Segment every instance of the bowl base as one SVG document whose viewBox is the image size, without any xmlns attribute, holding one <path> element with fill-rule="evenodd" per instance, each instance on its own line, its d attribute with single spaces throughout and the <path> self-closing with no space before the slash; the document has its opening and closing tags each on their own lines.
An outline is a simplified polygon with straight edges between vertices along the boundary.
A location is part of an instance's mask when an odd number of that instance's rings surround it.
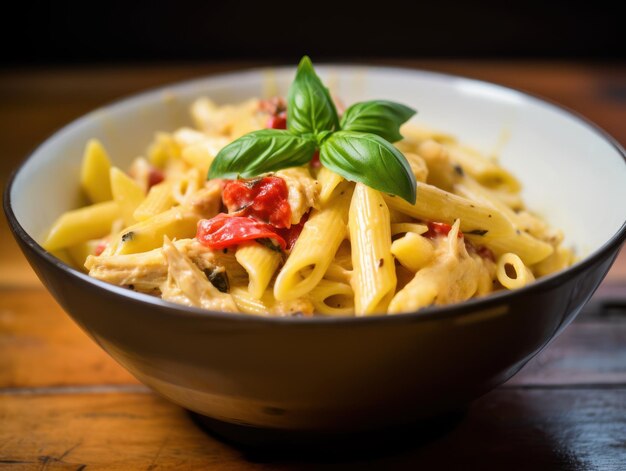
<svg viewBox="0 0 626 471">
<path fill-rule="evenodd" d="M 272 429 L 229 423 L 188 411 L 194 422 L 206 432 L 222 441 L 234 446 L 247 454 L 248 458 L 264 461 L 277 459 L 282 460 L 296 458 L 317 461 L 359 459 L 370 458 L 396 453 L 400 450 L 417 447 L 443 436 L 455 428 L 465 415 L 467 409 L 460 409 L 439 416 L 412 423 L 365 431 L 344 432 Z"/>
</svg>

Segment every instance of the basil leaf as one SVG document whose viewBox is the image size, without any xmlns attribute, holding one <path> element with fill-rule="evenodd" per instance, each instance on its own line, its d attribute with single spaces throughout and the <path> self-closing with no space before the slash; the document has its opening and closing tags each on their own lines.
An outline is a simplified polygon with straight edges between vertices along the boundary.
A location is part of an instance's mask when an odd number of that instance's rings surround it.
<svg viewBox="0 0 626 471">
<path fill-rule="evenodd" d="M 221 149 L 213 161 L 208 174 L 208 179 L 217 178 L 236 179 L 240 177 L 247 178 L 289 167 L 304 165 L 310 161 L 316 149 L 317 144 L 315 140 L 309 139 L 295 135 L 286 130 L 266 129 L 246 134 Z"/>
<path fill-rule="evenodd" d="M 399 196 L 414 205 L 416 199 L 416 180 L 409 164 L 400 151 L 387 141 L 378 135 L 351 131 L 338 131 L 331 135 L 323 144 L 320 150 L 320 160 L 323 165 L 338 174 L 349 180 L 360 182 L 379 191 Z"/>
<path fill-rule="evenodd" d="M 316 74 L 310 59 L 304 55 L 299 65 L 295 78 L 288 91 L 287 114 L 287 122 L 288 130 L 297 134 L 312 134 L 316 136 L 323 131 L 334 131 L 339 129 L 339 122 L 335 106 L 327 89 Z"/>
<path fill-rule="evenodd" d="M 382 100 L 376 100 L 357 103 L 349 107 L 345 112 L 341 121 L 341 129 L 348 131 L 356 131 L 375 134 L 380 136 L 390 142 L 394 142 L 403 138 L 399 131 L 400 126 L 414 115 L 417 111 L 404 105 L 390 101 Z"/>
</svg>

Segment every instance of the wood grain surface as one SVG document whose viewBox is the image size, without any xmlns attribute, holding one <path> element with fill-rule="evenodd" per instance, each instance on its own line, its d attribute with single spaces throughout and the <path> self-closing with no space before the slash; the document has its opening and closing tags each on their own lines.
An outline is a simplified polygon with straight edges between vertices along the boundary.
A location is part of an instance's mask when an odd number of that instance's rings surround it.
<svg viewBox="0 0 626 471">
<path fill-rule="evenodd" d="M 380 446 L 365 446 L 342 455 L 296 454 L 286 450 L 261 453 L 235 447 L 203 431 L 185 411 L 151 392 L 100 350 L 60 308 L 33 274 L 1 218 L 0 243 L 0 469 L 253 469 L 579 469 L 626 470 L 626 255 L 622 253 L 589 308 L 555 341 L 506 384 L 476 401 L 467 412 L 435 427 L 431 433 L 406 434 Z M 207 74 L 267 64 L 229 63 L 225 64 L 6 70 L 0 71 L 0 181 L 3 185 L 10 171 L 34 147 L 56 129 L 79 116 L 110 101 L 147 88 Z M 381 64 L 423 68 L 489 80 L 535 93 L 568 107 L 600 125 L 624 145 L 626 141 L 626 65 L 592 64 L 566 62 L 376 61 Z"/>
</svg>

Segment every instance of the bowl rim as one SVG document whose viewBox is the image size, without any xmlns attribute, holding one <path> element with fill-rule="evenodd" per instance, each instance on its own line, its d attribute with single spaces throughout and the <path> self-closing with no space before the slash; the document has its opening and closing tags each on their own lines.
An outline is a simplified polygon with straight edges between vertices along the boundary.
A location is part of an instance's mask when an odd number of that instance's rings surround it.
<svg viewBox="0 0 626 471">
<path fill-rule="evenodd" d="M 626 239 L 626 222 L 600 247 L 568 268 L 538 279 L 520 289 L 499 291 L 480 298 L 474 298 L 458 303 L 442 306 L 432 306 L 413 311 L 395 314 L 378 314 L 366 316 L 336 317 L 331 316 L 287 317 L 217 311 L 182 305 L 101 281 L 71 267 L 47 251 L 29 235 L 19 222 L 13 210 L 11 199 L 11 191 L 17 176 L 42 146 L 57 135 L 107 109 L 127 104 L 131 101 L 160 93 L 194 86 L 214 78 L 233 78 L 243 75 L 260 75 L 268 70 L 279 71 L 295 71 L 295 66 L 282 65 L 272 65 L 237 69 L 226 72 L 219 72 L 149 88 L 139 92 L 125 95 L 96 108 L 53 131 L 27 154 L 11 173 L 5 185 L 3 199 L 3 208 L 11 231 L 38 256 L 69 276 L 113 294 L 156 307 L 155 311 L 163 315 L 184 316 L 188 318 L 207 319 L 213 318 L 248 323 L 302 325 L 348 324 L 352 326 L 383 322 L 422 322 L 460 317 L 469 312 L 483 311 L 516 301 L 527 295 L 563 284 L 596 263 L 608 257 L 609 253 L 618 249 Z M 419 75 L 448 81 L 459 80 L 496 89 L 503 92 L 516 94 L 527 100 L 545 106 L 576 120 L 614 148 L 626 164 L 626 151 L 617 140 L 601 127 L 577 112 L 548 98 L 512 87 L 461 75 L 405 66 L 370 65 L 362 63 L 331 63 L 316 64 L 320 70 L 345 70 L 364 69 L 397 74 Z"/>
</svg>

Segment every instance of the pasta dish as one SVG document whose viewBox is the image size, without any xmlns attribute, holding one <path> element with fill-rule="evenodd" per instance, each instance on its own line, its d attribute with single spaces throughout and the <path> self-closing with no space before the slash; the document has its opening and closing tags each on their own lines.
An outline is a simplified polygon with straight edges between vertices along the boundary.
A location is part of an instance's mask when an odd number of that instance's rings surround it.
<svg viewBox="0 0 626 471">
<path fill-rule="evenodd" d="M 518 289 L 541 277 L 571 265 L 573 254 L 562 245 L 563 234 L 526 209 L 520 195 L 521 184 L 493 158 L 468 147 L 451 136 L 407 121 L 416 111 L 393 102 L 375 101 L 356 104 L 346 108 L 324 88 L 309 63 L 303 59 L 288 98 L 255 99 L 219 106 L 207 97 L 196 99 L 190 110 L 195 126 L 157 134 L 143 156 L 137 157 L 127 171 L 114 166 L 102 143 L 92 139 L 86 146 L 81 171 L 81 187 L 90 204 L 61 215 L 50 229 L 43 247 L 94 278 L 174 302 L 216 311 L 282 316 L 358 316 L 412 312 L 426 307 L 457 303 L 497 291 Z"/>
</svg>

